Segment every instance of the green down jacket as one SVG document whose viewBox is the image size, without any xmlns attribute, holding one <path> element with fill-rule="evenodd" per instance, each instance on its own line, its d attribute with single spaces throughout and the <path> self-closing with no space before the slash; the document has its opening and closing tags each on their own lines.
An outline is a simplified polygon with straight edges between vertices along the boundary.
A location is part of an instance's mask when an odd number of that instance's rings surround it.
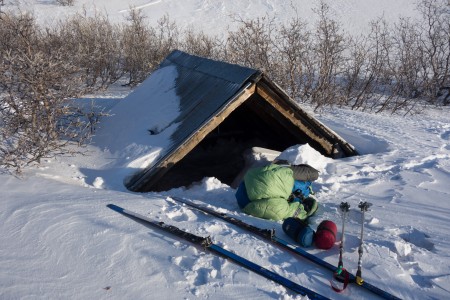
<svg viewBox="0 0 450 300">
<path fill-rule="evenodd" d="M 261 218 L 275 220 L 282 220 L 293 216 L 297 209 L 300 209 L 297 218 L 304 219 L 307 217 L 307 213 L 299 202 L 288 203 L 288 199 L 292 192 L 294 182 L 293 171 L 289 168 L 272 164 L 267 166 L 258 168 L 250 169 L 245 176 L 244 179 L 247 195 L 251 202 L 244 207 L 243 211 L 248 214 Z"/>
</svg>

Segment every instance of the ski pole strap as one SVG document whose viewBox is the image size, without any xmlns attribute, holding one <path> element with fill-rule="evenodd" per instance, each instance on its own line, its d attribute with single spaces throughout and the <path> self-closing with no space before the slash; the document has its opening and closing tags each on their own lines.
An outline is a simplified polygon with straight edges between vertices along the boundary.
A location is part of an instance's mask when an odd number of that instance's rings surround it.
<svg viewBox="0 0 450 300">
<path fill-rule="evenodd" d="M 333 277 L 335 280 L 340 282 L 343 283 L 342 287 L 338 287 L 333 281 L 329 282 L 331 283 L 331 286 L 334 291 L 339 293 L 345 290 L 349 282 L 349 278 L 350 276 L 347 270 L 344 268 L 339 267 L 335 272 L 334 271 Z"/>
</svg>

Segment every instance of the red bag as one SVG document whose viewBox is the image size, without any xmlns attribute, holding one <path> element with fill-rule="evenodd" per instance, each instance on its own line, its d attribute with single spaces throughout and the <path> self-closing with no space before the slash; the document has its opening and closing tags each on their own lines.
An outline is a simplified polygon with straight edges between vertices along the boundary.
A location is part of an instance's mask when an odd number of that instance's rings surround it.
<svg viewBox="0 0 450 300">
<path fill-rule="evenodd" d="M 316 232 L 314 241 L 317 248 L 326 250 L 329 249 L 335 244 L 337 232 L 337 227 L 335 223 L 331 221 L 327 220 L 323 220 L 319 225 Z"/>
</svg>

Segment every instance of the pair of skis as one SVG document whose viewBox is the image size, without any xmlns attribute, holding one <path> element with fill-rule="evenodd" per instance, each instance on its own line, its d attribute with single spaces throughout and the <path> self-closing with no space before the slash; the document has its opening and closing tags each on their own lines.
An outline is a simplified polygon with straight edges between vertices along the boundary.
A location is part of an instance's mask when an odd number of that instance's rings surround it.
<svg viewBox="0 0 450 300">
<path fill-rule="evenodd" d="M 108 204 L 107 207 L 140 223 L 147 226 L 151 226 L 172 234 L 180 238 L 182 238 L 213 253 L 223 257 L 232 261 L 264 277 L 282 285 L 299 294 L 306 296 L 310 299 L 319 300 L 330 300 L 330 299 L 290 280 L 259 265 L 221 247 L 213 243 L 211 237 L 201 237 L 185 231 L 175 226 L 166 224 L 164 222 L 151 219 L 145 216 L 118 206 L 113 204 Z"/>
<path fill-rule="evenodd" d="M 210 215 L 221 219 L 248 231 L 294 254 L 302 257 L 332 272 L 336 272 L 336 267 L 329 263 L 309 253 L 301 248 L 290 243 L 276 236 L 274 230 L 265 229 L 257 227 L 235 218 L 224 213 L 220 213 L 215 210 L 182 198 L 176 197 L 169 197 L 173 200 Z M 148 218 L 110 204 L 108 207 L 145 224 L 149 221 L 152 225 L 160 228 L 166 230 L 159 225 L 164 227 L 168 225 L 163 225 L 159 222 L 155 225 L 153 220 L 147 220 Z M 365 281 L 364 280 L 360 286 L 368 291 L 385 299 L 390 299 L 399 300 L 401 299 Z M 297 291 L 301 294 L 304 295 L 302 291 L 298 291 L 295 287 L 298 284 L 292 283 L 293 287 L 290 287 L 291 283 L 286 283 L 286 285 L 282 284 L 283 279 L 279 279 L 278 283 L 283 285 L 292 290 Z M 349 283 L 356 283 L 357 277 L 347 272 L 349 279 Z M 202 244 L 202 237 L 196 237 L 192 242 L 195 244 Z M 313 299 L 316 293 L 312 292 L 314 294 L 308 296 Z M 275 281 L 275 280 L 263 274 L 259 274 Z M 275 275 L 276 279 L 280 275 Z M 324 296 L 317 295 L 317 297 L 322 297 Z"/>
<path fill-rule="evenodd" d="M 343 202 L 340 204 L 340 208 L 342 215 L 342 231 L 340 244 L 339 249 L 339 259 L 338 266 L 336 270 L 333 275 L 333 279 L 339 282 L 343 283 L 342 287 L 338 287 L 337 284 L 332 281 L 332 288 L 337 292 L 342 292 L 346 288 L 348 284 L 350 279 L 350 275 L 347 270 L 343 266 L 343 257 L 345 233 L 345 226 L 347 219 L 350 206 L 347 202 Z M 365 213 L 369 208 L 372 204 L 368 202 L 361 202 L 358 206 L 362 213 L 360 243 L 358 251 L 359 256 L 358 261 L 358 266 L 356 275 L 354 280 L 360 286 L 364 285 L 364 281 L 362 278 L 362 267 L 363 245 L 365 215 Z"/>
<path fill-rule="evenodd" d="M 274 230 L 260 228 L 228 215 L 224 213 L 217 212 L 217 211 L 206 206 L 197 204 L 192 201 L 183 198 L 171 196 L 170 198 L 175 201 L 186 205 L 190 207 L 210 215 L 214 216 L 248 231 L 271 243 L 292 253 L 308 260 L 332 272 L 336 272 L 336 266 L 331 264 L 308 252 L 302 248 L 294 245 L 276 236 Z M 360 286 L 366 290 L 380 297 L 386 299 L 399 300 L 401 299 L 365 281 L 364 280 Z M 355 275 L 347 272 L 349 279 L 349 283 L 356 283 L 357 279 Z"/>
</svg>

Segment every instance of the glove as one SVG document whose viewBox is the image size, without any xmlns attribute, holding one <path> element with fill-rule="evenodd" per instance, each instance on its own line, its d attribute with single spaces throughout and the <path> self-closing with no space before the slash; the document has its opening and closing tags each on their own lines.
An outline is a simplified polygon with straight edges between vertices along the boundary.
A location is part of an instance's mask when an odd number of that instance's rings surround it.
<svg viewBox="0 0 450 300">
<path fill-rule="evenodd" d="M 301 199 L 299 198 L 295 198 L 291 201 L 294 203 L 295 203 L 298 202 L 296 203 L 301 202 Z"/>
<path fill-rule="evenodd" d="M 309 198 L 304 199 L 302 203 L 305 211 L 307 212 L 307 217 L 309 217 L 311 216 L 317 211 L 318 207 L 317 201 L 313 198 L 311 197 L 307 197 Z"/>
<path fill-rule="evenodd" d="M 296 195 L 293 193 L 292 192 L 288 199 L 288 201 L 287 199 L 288 203 L 296 203 L 301 202 L 301 198 Z"/>
</svg>

